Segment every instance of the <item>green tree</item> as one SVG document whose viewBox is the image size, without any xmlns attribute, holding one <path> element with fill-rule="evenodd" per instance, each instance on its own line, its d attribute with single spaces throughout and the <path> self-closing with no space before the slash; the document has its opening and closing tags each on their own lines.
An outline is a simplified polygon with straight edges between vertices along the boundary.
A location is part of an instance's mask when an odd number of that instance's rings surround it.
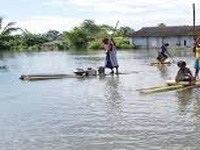
<svg viewBox="0 0 200 150">
<path fill-rule="evenodd" d="M 48 41 L 47 37 L 45 35 L 39 34 L 26 33 L 22 35 L 22 42 L 29 47 L 32 46 L 33 46 L 37 45 L 42 46 L 40 45 Z"/>
<path fill-rule="evenodd" d="M 105 30 L 107 32 L 114 30 L 115 29 L 111 26 L 104 24 L 99 26 L 101 29 L 101 30 Z"/>
<path fill-rule="evenodd" d="M 81 27 L 76 27 L 72 30 L 67 32 L 68 31 L 63 32 L 63 39 L 64 47 L 67 47 L 71 49 L 102 49 L 103 47 L 102 40 L 107 37 L 108 38 L 110 37 L 109 32 L 114 30 L 113 27 L 110 26 L 105 24 L 101 25 L 97 25 L 91 20 L 84 20 L 84 22 L 79 26 Z M 123 27 L 121 27 L 121 28 L 117 30 L 113 36 L 117 37 L 117 41 L 116 43 L 118 48 L 123 48 L 121 49 L 127 48 L 125 49 L 131 48 L 133 47 L 131 43 L 127 40 L 127 37 L 132 34 L 133 30 L 133 29 L 127 26 Z"/>
<path fill-rule="evenodd" d="M 159 27 L 168 27 L 163 23 L 159 23 L 158 26 Z"/>
<path fill-rule="evenodd" d="M 62 35 L 59 31 L 55 30 L 49 30 L 46 34 L 46 36 L 49 42 L 50 41 L 61 40 Z"/>
<path fill-rule="evenodd" d="M 9 45 L 10 49 L 12 49 L 14 51 L 21 51 L 27 49 L 27 46 L 26 48 L 22 40 L 22 36 L 20 35 L 14 35 L 9 41 Z"/>
<path fill-rule="evenodd" d="M 121 36 L 126 37 L 131 35 L 134 31 L 133 29 L 127 26 L 123 27 L 121 27 L 118 29 L 116 34 L 118 35 L 116 36 Z"/>
<path fill-rule="evenodd" d="M 2 24 L 3 24 L 3 19 L 4 18 L 0 17 L 0 49 L 5 49 L 3 50 L 8 49 L 10 49 L 9 42 L 10 38 L 11 40 L 13 36 L 11 34 L 16 31 L 21 30 L 22 32 L 22 29 L 20 28 L 14 27 L 15 23 L 16 22 L 9 22 L 4 28 Z"/>
<path fill-rule="evenodd" d="M 100 27 L 98 25 L 97 26 L 93 20 L 89 20 L 88 19 L 84 20 L 80 27 L 87 32 L 88 36 L 92 36 L 92 37 L 97 34 L 98 34 L 99 30 L 100 32 Z"/>
<path fill-rule="evenodd" d="M 66 32 L 68 31 L 63 32 L 63 43 L 67 44 L 67 47 L 74 49 L 74 48 L 77 49 L 82 49 L 87 48 L 88 35 L 86 30 L 76 27 L 70 32 Z"/>
</svg>

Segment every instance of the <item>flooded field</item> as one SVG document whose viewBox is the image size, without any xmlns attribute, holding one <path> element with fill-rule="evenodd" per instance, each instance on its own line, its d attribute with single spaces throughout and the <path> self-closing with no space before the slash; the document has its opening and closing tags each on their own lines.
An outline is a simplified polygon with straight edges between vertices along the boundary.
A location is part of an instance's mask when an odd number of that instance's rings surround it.
<svg viewBox="0 0 200 150">
<path fill-rule="evenodd" d="M 200 146 L 200 89 L 196 88 L 179 92 L 175 91 L 145 95 L 138 93 L 137 89 L 165 84 L 166 79 L 173 79 L 178 69 L 177 64 L 172 64 L 168 66 L 149 66 L 150 62 L 155 61 L 156 54 L 156 50 L 130 50 L 128 51 L 118 51 L 118 57 L 120 66 L 119 71 L 126 74 L 110 76 L 103 78 L 98 77 L 81 79 L 71 78 L 52 80 L 28 82 L 19 80 L 21 74 L 63 73 L 72 74 L 75 68 L 84 68 L 91 67 L 96 68 L 103 65 L 105 56 L 103 51 L 93 52 L 44 52 L 38 53 L 34 52 L 14 53 L 0 53 L 0 65 L 6 65 L 7 69 L 0 69 L 0 149 L 3 150 L 173 150 L 197 150 Z M 181 60 L 185 60 L 193 72 L 193 68 L 194 58 L 190 50 L 179 50 L 173 53 L 175 61 Z M 106 70 L 107 74 L 111 70 Z"/>
</svg>

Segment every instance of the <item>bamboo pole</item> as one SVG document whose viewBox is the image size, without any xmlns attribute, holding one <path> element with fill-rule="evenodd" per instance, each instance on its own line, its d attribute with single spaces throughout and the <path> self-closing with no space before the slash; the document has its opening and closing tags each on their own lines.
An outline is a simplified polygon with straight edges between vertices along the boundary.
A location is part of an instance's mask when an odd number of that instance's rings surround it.
<svg viewBox="0 0 200 150">
<path fill-rule="evenodd" d="M 176 91 L 178 92 L 188 90 L 193 88 L 197 88 L 200 87 L 200 81 L 197 81 L 194 85 L 188 86 L 184 86 L 184 87 L 177 90 Z"/>
<path fill-rule="evenodd" d="M 71 74 L 36 74 L 32 75 L 21 75 L 19 79 L 28 81 L 43 80 L 55 79 L 70 78 L 76 78 L 81 77 L 83 76 L 78 76 Z"/>
<path fill-rule="evenodd" d="M 188 82 L 184 83 L 185 82 L 181 82 L 173 85 L 167 85 L 159 87 L 159 86 L 152 87 L 148 88 L 143 88 L 145 89 L 137 90 L 142 94 L 148 94 L 157 93 L 170 91 L 174 90 L 175 91 L 182 91 L 194 88 L 200 87 L 200 81 L 198 81 L 193 85 L 188 85 Z"/>
<path fill-rule="evenodd" d="M 151 66 L 156 65 L 169 65 L 173 63 L 171 62 L 162 62 L 164 63 L 158 62 L 151 62 L 150 64 Z"/>
<path fill-rule="evenodd" d="M 168 85 L 157 85 L 159 86 L 154 86 L 146 88 L 135 89 L 137 90 L 135 91 L 143 92 L 144 91 L 157 89 L 162 88 L 168 87 Z"/>
<path fill-rule="evenodd" d="M 139 92 L 142 94 L 150 94 L 154 93 L 165 92 L 178 89 L 185 87 L 182 85 L 173 85 L 174 86 L 159 87 L 161 88 L 150 89 L 142 91 Z"/>
<path fill-rule="evenodd" d="M 195 42 L 196 40 L 196 27 L 195 23 L 196 23 L 195 10 L 195 3 L 192 4 L 193 8 L 193 38 Z"/>
</svg>

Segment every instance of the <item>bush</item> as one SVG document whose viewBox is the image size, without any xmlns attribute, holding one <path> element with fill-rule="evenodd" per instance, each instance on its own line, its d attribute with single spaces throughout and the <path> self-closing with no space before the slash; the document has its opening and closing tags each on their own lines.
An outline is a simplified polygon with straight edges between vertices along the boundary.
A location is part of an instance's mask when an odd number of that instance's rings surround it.
<svg viewBox="0 0 200 150">
<path fill-rule="evenodd" d="M 32 45 L 34 46 L 29 46 L 28 49 L 30 51 L 37 51 L 41 50 L 41 47 L 38 45 Z"/>
<path fill-rule="evenodd" d="M 102 49 L 103 48 L 102 43 L 96 41 L 92 41 L 88 43 L 88 49 L 95 49 L 93 50 Z"/>
<path fill-rule="evenodd" d="M 119 49 L 132 49 L 133 47 L 133 45 L 126 43 L 120 43 L 120 45 L 118 45 Z"/>
<path fill-rule="evenodd" d="M 117 37 L 114 39 L 116 43 L 116 47 L 119 49 L 130 49 L 134 48 L 132 44 L 130 44 L 130 43 L 126 38 L 122 37 Z"/>
</svg>

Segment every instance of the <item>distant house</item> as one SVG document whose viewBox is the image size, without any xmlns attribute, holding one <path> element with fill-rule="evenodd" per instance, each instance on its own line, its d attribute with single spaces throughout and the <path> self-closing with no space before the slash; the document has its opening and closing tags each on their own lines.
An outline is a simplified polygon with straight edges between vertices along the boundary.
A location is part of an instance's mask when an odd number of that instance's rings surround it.
<svg viewBox="0 0 200 150">
<path fill-rule="evenodd" d="M 131 37 L 131 42 L 137 46 L 141 48 L 155 48 L 162 47 L 160 46 L 164 43 L 169 43 L 170 46 L 190 47 L 193 45 L 193 27 L 191 26 L 172 26 L 170 27 L 147 27 L 143 28 L 140 30 L 133 33 Z M 198 26 L 197 25 L 195 34 L 198 35 L 200 35 L 200 26 Z"/>
<path fill-rule="evenodd" d="M 59 46 L 62 45 L 62 41 L 54 41 L 50 42 L 47 42 L 42 44 L 42 50 L 59 50 Z"/>
</svg>

